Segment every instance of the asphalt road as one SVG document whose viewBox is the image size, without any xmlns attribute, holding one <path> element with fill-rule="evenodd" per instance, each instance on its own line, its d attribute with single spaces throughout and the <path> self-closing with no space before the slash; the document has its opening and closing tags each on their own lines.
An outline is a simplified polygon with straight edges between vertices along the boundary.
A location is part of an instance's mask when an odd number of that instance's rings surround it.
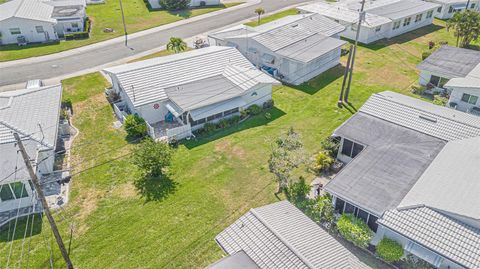
<svg viewBox="0 0 480 269">
<path fill-rule="evenodd" d="M 188 38 L 217 29 L 221 27 L 245 20 L 254 16 L 253 10 L 257 7 L 262 7 L 268 12 L 272 12 L 293 5 L 311 1 L 312 0 L 264 0 L 259 4 L 249 6 L 203 19 L 162 31 L 139 37 L 130 39 L 128 44 L 129 48 L 125 47 L 124 43 L 120 41 L 116 43 L 85 51 L 81 53 L 53 59 L 42 59 L 42 57 L 3 68 L 0 62 L 0 86 L 23 83 L 31 79 L 46 79 L 72 76 L 83 70 L 89 70 L 144 52 L 154 49 L 166 44 L 171 36 L 175 36 L 183 38 Z"/>
</svg>

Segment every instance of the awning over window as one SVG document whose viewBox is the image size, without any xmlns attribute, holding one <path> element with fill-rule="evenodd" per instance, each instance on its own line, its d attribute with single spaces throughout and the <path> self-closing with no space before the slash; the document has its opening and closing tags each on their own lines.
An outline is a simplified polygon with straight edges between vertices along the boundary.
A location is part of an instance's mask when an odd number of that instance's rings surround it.
<svg viewBox="0 0 480 269">
<path fill-rule="evenodd" d="M 171 103 L 167 103 L 165 106 L 168 110 L 169 111 L 176 117 L 178 118 L 182 113 L 180 110 L 181 109 L 176 108 L 176 106 Z"/>
<path fill-rule="evenodd" d="M 244 102 L 241 97 L 238 97 L 224 101 L 212 104 L 207 106 L 192 110 L 189 115 L 193 118 L 192 119 L 196 121 L 222 112 L 236 108 L 244 107 L 246 104 L 245 100 Z"/>
<path fill-rule="evenodd" d="M 466 4 L 455 4 L 451 6 L 453 7 L 452 8 L 456 10 L 461 10 L 466 9 Z"/>
</svg>

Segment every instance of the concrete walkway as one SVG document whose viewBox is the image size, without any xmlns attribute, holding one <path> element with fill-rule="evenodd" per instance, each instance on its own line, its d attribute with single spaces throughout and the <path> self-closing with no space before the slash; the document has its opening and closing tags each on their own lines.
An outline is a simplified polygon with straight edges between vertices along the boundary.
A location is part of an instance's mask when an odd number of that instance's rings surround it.
<svg viewBox="0 0 480 269">
<path fill-rule="evenodd" d="M 16 89 L 23 87 L 25 82 L 32 79 L 42 79 L 48 84 L 58 83 L 61 79 L 98 71 L 106 67 L 120 64 L 163 50 L 165 45 L 168 41 L 169 37 L 174 36 L 180 37 L 190 42 L 193 37 L 243 22 L 255 17 L 253 10 L 257 7 L 262 7 L 269 13 L 275 12 L 309 2 L 311 0 L 250 0 L 246 3 L 226 9 L 194 17 L 129 35 L 128 48 L 124 44 L 124 37 L 117 38 L 79 48 L 50 55 L 0 63 L 0 91 Z"/>
</svg>

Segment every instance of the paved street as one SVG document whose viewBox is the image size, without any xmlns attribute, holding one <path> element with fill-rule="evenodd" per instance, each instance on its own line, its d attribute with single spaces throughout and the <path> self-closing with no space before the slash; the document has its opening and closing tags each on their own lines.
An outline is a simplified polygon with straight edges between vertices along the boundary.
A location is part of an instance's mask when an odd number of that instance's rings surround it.
<svg viewBox="0 0 480 269">
<path fill-rule="evenodd" d="M 62 57 L 48 56 L 39 57 L 34 60 L 30 59 L 17 61 L 13 64 L 8 62 L 4 63 L 0 63 L 0 86 L 22 83 L 31 79 L 46 79 L 72 76 L 87 71 L 94 71 L 111 63 L 120 63 L 123 59 L 158 48 L 166 44 L 169 37 L 174 36 L 183 38 L 187 38 L 217 29 L 223 26 L 232 24 L 255 16 L 253 10 L 257 7 L 261 6 L 269 13 L 292 5 L 312 1 L 310 0 L 263 0 L 261 3 L 231 10 L 230 12 L 220 12 L 220 14 L 201 19 L 192 18 L 193 22 L 176 26 L 162 31 L 157 31 L 147 35 L 142 35 L 130 38 L 128 49 L 124 44 L 121 38 L 104 46 L 91 46 L 78 53 L 61 53 Z"/>
</svg>

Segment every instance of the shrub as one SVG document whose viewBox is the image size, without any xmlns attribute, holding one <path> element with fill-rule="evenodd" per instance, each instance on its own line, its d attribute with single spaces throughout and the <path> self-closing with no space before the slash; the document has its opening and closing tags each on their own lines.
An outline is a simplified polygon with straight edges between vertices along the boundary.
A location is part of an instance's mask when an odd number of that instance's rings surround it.
<svg viewBox="0 0 480 269">
<path fill-rule="evenodd" d="M 296 182 L 289 184 L 288 188 L 284 191 L 287 197 L 287 199 L 300 209 L 305 210 L 308 205 L 307 204 L 308 200 L 307 196 L 310 191 L 310 186 L 306 183 L 304 178 L 300 176 L 300 179 Z"/>
<path fill-rule="evenodd" d="M 229 124 L 231 125 L 238 124 L 240 120 L 240 116 L 236 115 L 234 116 L 233 116 L 229 118 L 228 119 Z"/>
<path fill-rule="evenodd" d="M 429 57 L 432 53 L 434 51 L 430 50 L 426 50 L 428 51 L 423 51 L 422 54 L 422 60 L 424 60 Z"/>
<path fill-rule="evenodd" d="M 85 21 L 84 30 L 83 32 L 77 32 L 66 34 L 65 37 L 66 40 L 73 40 L 84 39 L 89 38 L 89 35 L 91 27 L 91 22 L 89 18 L 88 17 Z"/>
<path fill-rule="evenodd" d="M 269 112 L 266 112 L 264 115 L 266 119 L 269 119 L 267 120 L 271 119 L 272 116 L 271 115 Z"/>
<path fill-rule="evenodd" d="M 228 120 L 227 119 L 223 119 L 218 122 L 218 127 L 221 128 L 225 128 L 229 126 L 230 124 Z"/>
<path fill-rule="evenodd" d="M 184 9 L 188 8 L 188 6 L 191 0 L 159 0 L 159 3 L 163 9 L 170 10 L 177 10 Z"/>
<path fill-rule="evenodd" d="M 271 99 L 263 103 L 263 109 L 269 109 L 274 107 L 274 101 Z"/>
<path fill-rule="evenodd" d="M 249 114 L 249 113 L 248 109 L 244 109 L 240 111 L 240 116 L 242 119 L 247 117 Z"/>
<path fill-rule="evenodd" d="M 339 140 L 335 138 L 331 137 L 328 137 L 321 141 L 321 146 L 323 150 L 327 151 L 330 156 L 330 157 L 335 158 L 338 152 L 339 146 Z"/>
<path fill-rule="evenodd" d="M 143 136 L 147 134 L 147 127 L 144 119 L 139 116 L 136 114 L 129 114 L 125 119 L 124 123 L 124 127 L 129 137 L 139 137 Z"/>
<path fill-rule="evenodd" d="M 418 85 L 413 85 L 412 88 L 412 93 L 419 95 L 424 95 L 425 93 L 426 88 L 424 86 Z"/>
<path fill-rule="evenodd" d="M 376 248 L 376 252 L 381 258 L 387 262 L 391 263 L 399 261 L 404 254 L 404 252 L 403 248 L 397 241 L 384 237 L 377 246 Z"/>
<path fill-rule="evenodd" d="M 328 170 L 334 162 L 335 160 L 330 156 L 328 151 L 322 150 L 324 151 L 321 151 L 315 156 L 314 167 L 313 166 L 314 171 L 318 173 Z"/>
<path fill-rule="evenodd" d="M 407 256 L 403 259 L 401 261 L 401 268 L 410 269 L 433 269 L 437 268 L 435 267 L 429 263 L 411 254 L 407 254 Z"/>
<path fill-rule="evenodd" d="M 305 212 L 307 216 L 309 216 L 313 220 L 317 222 L 324 223 L 332 223 L 334 219 L 334 209 L 332 203 L 331 196 L 327 194 L 325 195 L 319 196 L 315 199 L 310 200 L 310 203 L 308 207 Z"/>
<path fill-rule="evenodd" d="M 373 233 L 364 221 L 356 217 L 351 214 L 343 214 L 337 222 L 337 228 L 340 234 L 347 240 L 351 242 L 355 245 L 359 247 L 366 248 L 371 240 Z"/>
<path fill-rule="evenodd" d="M 444 106 L 448 103 L 448 99 L 446 97 L 438 96 L 440 95 L 435 95 L 434 98 L 433 103 L 437 105 Z"/>
<path fill-rule="evenodd" d="M 252 105 L 246 110 L 248 110 L 248 114 L 253 115 L 257 115 L 261 113 L 262 109 L 261 107 L 255 104 L 253 105 Z"/>
<path fill-rule="evenodd" d="M 203 129 L 205 132 L 205 133 L 209 134 L 215 131 L 216 129 L 216 128 L 215 124 L 211 123 L 205 123 L 203 127 Z"/>
</svg>

